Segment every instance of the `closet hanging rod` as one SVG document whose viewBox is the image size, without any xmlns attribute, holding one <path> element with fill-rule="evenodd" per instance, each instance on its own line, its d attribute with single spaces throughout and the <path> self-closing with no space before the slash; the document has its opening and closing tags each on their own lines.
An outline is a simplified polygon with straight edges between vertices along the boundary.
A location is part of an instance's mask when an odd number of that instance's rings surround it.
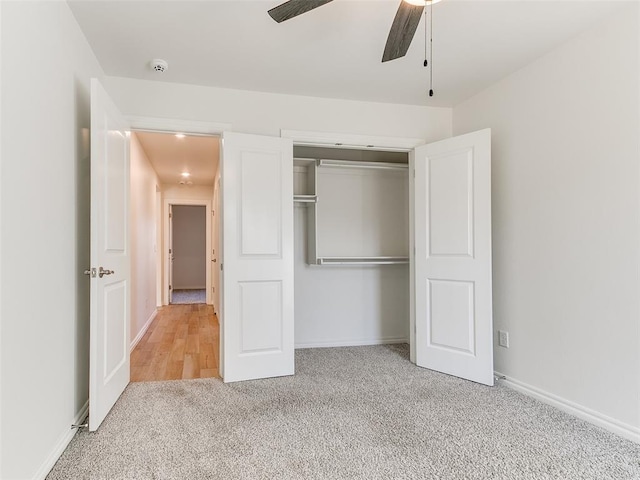
<svg viewBox="0 0 640 480">
<path fill-rule="evenodd" d="M 381 162 L 367 162 L 343 160 L 319 159 L 318 162 L 318 166 L 357 168 L 380 169 L 385 169 L 408 170 L 408 164 Z"/>
<path fill-rule="evenodd" d="M 380 257 L 322 257 L 318 258 L 318 265 L 384 265 L 405 264 L 409 263 L 409 257 L 386 257 L 382 256 Z"/>
<path fill-rule="evenodd" d="M 315 195 L 294 195 L 294 202 L 303 203 L 317 203 L 317 196 Z"/>
</svg>

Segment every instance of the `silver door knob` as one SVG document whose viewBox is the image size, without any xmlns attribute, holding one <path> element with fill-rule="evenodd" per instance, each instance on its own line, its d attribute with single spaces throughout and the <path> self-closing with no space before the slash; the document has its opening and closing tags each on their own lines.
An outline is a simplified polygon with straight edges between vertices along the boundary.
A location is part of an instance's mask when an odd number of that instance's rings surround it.
<svg viewBox="0 0 640 480">
<path fill-rule="evenodd" d="M 106 270 L 102 268 L 104 267 L 99 267 L 98 274 L 99 277 L 101 278 L 106 275 L 110 275 L 116 273 L 112 270 Z"/>
<path fill-rule="evenodd" d="M 217 261 L 217 259 L 212 259 L 212 262 L 216 263 Z"/>
</svg>

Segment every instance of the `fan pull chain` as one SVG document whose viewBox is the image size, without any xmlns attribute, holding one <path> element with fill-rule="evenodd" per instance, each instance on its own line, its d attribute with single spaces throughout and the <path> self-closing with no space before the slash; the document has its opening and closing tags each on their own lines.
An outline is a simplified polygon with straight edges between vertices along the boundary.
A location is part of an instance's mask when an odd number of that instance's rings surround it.
<svg viewBox="0 0 640 480">
<path fill-rule="evenodd" d="M 430 75 L 430 86 L 429 95 L 431 98 L 434 94 L 433 88 L 433 60 L 432 56 L 433 42 L 433 16 L 432 9 L 433 1 L 429 5 L 430 29 L 430 36 L 429 49 L 430 47 L 429 57 L 431 61 L 431 66 L 429 71 Z"/>
<path fill-rule="evenodd" d="M 427 53 L 428 46 L 427 29 L 427 12 L 425 8 L 424 10 L 424 15 L 425 19 L 424 26 L 425 24 L 424 33 L 424 37 L 425 41 L 424 46 L 424 61 L 423 66 L 426 67 L 428 66 Z"/>
</svg>

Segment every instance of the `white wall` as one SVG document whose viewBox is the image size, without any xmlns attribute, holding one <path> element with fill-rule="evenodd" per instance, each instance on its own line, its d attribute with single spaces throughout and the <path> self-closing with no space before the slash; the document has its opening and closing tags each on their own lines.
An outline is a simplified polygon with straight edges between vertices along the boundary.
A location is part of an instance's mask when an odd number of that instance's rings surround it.
<svg viewBox="0 0 640 480">
<path fill-rule="evenodd" d="M 103 77 L 103 73 L 65 2 L 2 2 L 1 33 L 0 43 L 2 63 L 1 107 L 2 129 L 0 143 L 2 161 L 1 196 L 2 241 L 0 259 L 2 342 L 0 346 L 2 387 L 1 478 L 12 479 L 43 478 L 74 432 L 69 427 L 88 399 L 89 297 L 89 279 L 82 274 L 89 265 L 89 154 L 88 148 L 89 108 L 89 81 L 91 76 Z"/>
<path fill-rule="evenodd" d="M 311 266 L 307 264 L 306 249 L 308 231 L 306 227 L 307 207 L 296 206 L 294 214 L 295 342 L 296 348 L 324 346 L 357 345 L 408 342 L 409 334 L 409 269 L 407 265 L 393 265 L 360 267 L 356 266 L 341 267 L 337 266 Z"/>
<path fill-rule="evenodd" d="M 204 206 L 175 205 L 172 211 L 173 215 L 172 219 L 173 233 L 172 237 L 173 245 L 172 253 L 174 258 L 173 265 L 173 275 L 172 284 L 173 290 L 182 289 L 204 289 L 206 285 L 206 212 Z"/>
<path fill-rule="evenodd" d="M 202 121 L 231 123 L 233 131 L 278 136 L 282 129 L 400 137 L 421 138 L 431 141 L 449 137 L 451 133 L 451 109 L 341 100 L 246 91 L 110 77 L 106 80 L 106 88 L 123 113 L 131 115 Z"/>
<path fill-rule="evenodd" d="M 131 279 L 131 334 L 132 344 L 136 343 L 144 329 L 155 315 L 157 302 L 156 294 L 157 281 L 157 218 L 156 191 L 159 187 L 159 179 L 135 133 L 132 133 L 130 139 L 130 203 L 131 213 L 130 217 Z"/>
<path fill-rule="evenodd" d="M 495 368 L 515 382 L 525 384 L 545 395 L 557 396 L 562 401 L 620 428 L 623 434 L 640 440 L 640 287 L 639 134 L 640 128 L 638 4 L 632 5 L 462 104 L 453 109 L 455 135 L 491 126 L 493 137 L 493 235 L 495 328 L 510 332 L 510 349 L 496 347 Z"/>
</svg>

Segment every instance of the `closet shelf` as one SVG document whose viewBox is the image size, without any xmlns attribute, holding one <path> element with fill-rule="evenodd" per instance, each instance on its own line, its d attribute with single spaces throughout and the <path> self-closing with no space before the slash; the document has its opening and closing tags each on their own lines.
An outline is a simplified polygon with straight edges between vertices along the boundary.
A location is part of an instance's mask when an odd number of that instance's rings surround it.
<svg viewBox="0 0 640 480">
<path fill-rule="evenodd" d="M 409 263 L 409 257 L 387 256 L 381 256 L 377 257 L 321 257 L 317 259 L 317 265 L 382 265 L 405 264 Z"/>
<path fill-rule="evenodd" d="M 357 168 L 377 169 L 392 170 L 408 170 L 408 164 L 399 163 L 377 162 L 371 162 L 353 161 L 343 160 L 322 159 L 318 160 L 318 167 L 334 167 Z"/>
<path fill-rule="evenodd" d="M 317 203 L 317 195 L 294 195 L 294 202 L 301 203 Z"/>
</svg>

